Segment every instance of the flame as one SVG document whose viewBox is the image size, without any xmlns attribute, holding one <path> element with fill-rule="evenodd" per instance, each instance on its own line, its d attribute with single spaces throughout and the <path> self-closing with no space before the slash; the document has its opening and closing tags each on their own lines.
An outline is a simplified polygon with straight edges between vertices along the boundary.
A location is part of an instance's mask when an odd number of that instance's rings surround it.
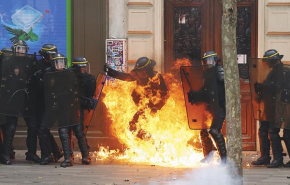
<svg viewBox="0 0 290 185">
<path fill-rule="evenodd" d="M 212 123 L 213 117 L 211 113 L 207 111 L 204 111 L 205 116 L 206 114 L 206 118 L 205 125 L 208 127 L 206 128 L 210 128 L 210 127 Z M 206 110 L 205 108 L 204 110 Z M 215 143 L 214 141 L 213 143 Z"/>
<path fill-rule="evenodd" d="M 130 162 L 139 163 L 151 163 L 162 166 L 179 167 L 192 167 L 200 165 L 199 161 L 203 158 L 202 149 L 199 137 L 199 130 L 189 130 L 184 98 L 181 81 L 175 77 L 180 77 L 179 71 L 180 65 L 191 65 L 188 59 L 182 60 L 177 60 L 172 68 L 172 73 L 168 73 L 163 75 L 165 81 L 169 90 L 169 97 L 163 107 L 154 114 L 146 106 L 150 98 L 157 102 L 161 95 L 157 94 L 153 99 L 151 91 L 146 91 L 146 87 L 137 86 L 136 82 L 127 82 L 116 80 L 112 84 L 105 86 L 103 91 L 105 95 L 103 101 L 108 109 L 109 115 L 112 121 L 111 130 L 113 134 L 126 148 L 123 153 L 117 156 L 118 151 L 111 151 L 107 148 L 102 147 L 98 153 L 100 159 L 110 157 L 113 155 L 118 159 L 125 159 Z M 130 131 L 129 124 L 135 114 L 138 110 L 142 112 L 136 125 L 136 131 Z M 131 94 L 134 89 L 144 95 L 142 98 L 143 101 L 139 103 L 137 107 L 132 99 Z M 160 83 L 153 78 L 150 82 L 155 83 Z"/>
</svg>

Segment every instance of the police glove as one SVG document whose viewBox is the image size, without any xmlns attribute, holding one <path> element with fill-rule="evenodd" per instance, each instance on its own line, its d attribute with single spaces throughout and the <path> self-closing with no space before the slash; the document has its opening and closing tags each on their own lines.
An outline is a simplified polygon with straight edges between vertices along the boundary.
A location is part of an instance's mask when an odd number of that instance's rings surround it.
<svg viewBox="0 0 290 185">
<path fill-rule="evenodd" d="M 260 83 L 255 82 L 254 84 L 254 88 L 255 92 L 257 95 L 261 95 L 263 89 L 263 85 Z"/>
<path fill-rule="evenodd" d="M 283 89 L 281 93 L 281 101 L 285 103 L 289 103 L 290 101 L 290 91 L 287 89 Z"/>
<path fill-rule="evenodd" d="M 92 109 L 94 109 L 95 105 L 95 103 L 93 99 L 92 98 L 88 100 L 87 101 L 87 106 L 89 110 Z"/>
<path fill-rule="evenodd" d="M 106 63 L 103 68 L 104 72 L 108 72 L 109 71 L 109 67 Z"/>
<path fill-rule="evenodd" d="M 224 70 L 222 66 L 217 66 L 216 69 L 216 73 L 217 79 L 219 82 L 223 82 L 224 80 Z"/>
</svg>

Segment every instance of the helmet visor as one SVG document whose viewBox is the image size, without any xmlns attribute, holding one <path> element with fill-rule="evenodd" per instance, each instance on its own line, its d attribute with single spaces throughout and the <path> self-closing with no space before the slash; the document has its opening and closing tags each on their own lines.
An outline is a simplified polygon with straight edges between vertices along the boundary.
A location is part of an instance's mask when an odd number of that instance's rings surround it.
<svg viewBox="0 0 290 185">
<path fill-rule="evenodd" d="M 208 57 L 210 58 L 206 58 L 203 62 L 205 63 L 203 64 L 211 65 L 215 65 L 216 63 L 215 59 L 212 57 Z"/>
<path fill-rule="evenodd" d="M 28 48 L 25 46 L 21 46 L 19 45 L 15 47 L 15 52 L 18 53 L 26 54 L 28 52 Z"/>
<path fill-rule="evenodd" d="M 63 70 L 65 67 L 65 62 L 66 64 L 65 59 L 66 58 L 58 58 L 60 59 L 56 59 L 54 63 L 55 66 L 54 66 L 56 70 Z"/>
<path fill-rule="evenodd" d="M 19 68 L 15 68 L 14 71 L 14 73 L 17 77 L 19 74 Z"/>
<path fill-rule="evenodd" d="M 83 65 L 85 64 L 81 64 L 79 65 L 80 71 L 80 73 L 84 74 L 85 73 L 89 73 L 90 75 L 90 65 L 88 62 L 87 64 Z"/>
</svg>

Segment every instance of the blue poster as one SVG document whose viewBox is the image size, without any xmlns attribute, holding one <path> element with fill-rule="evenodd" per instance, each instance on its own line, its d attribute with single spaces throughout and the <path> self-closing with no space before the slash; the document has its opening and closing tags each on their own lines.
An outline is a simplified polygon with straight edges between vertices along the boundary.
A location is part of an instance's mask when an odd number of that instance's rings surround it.
<svg viewBox="0 0 290 185">
<path fill-rule="evenodd" d="M 67 16 L 67 1 L 65 0 L 0 0 L 0 50 L 4 47 L 10 47 L 19 40 L 24 40 L 28 44 L 29 48 L 29 53 L 36 53 L 40 50 L 43 45 L 48 43 L 56 45 L 58 49 L 59 53 L 64 54 L 65 56 L 69 53 L 67 45 L 68 34 L 67 25 L 68 21 Z"/>
</svg>

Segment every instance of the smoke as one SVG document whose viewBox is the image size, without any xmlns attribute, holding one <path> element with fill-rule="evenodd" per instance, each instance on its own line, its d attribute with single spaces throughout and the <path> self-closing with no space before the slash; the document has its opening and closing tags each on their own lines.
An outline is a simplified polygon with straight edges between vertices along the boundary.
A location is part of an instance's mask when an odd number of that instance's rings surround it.
<svg viewBox="0 0 290 185">
<path fill-rule="evenodd" d="M 228 166 L 223 166 L 219 165 L 209 164 L 205 166 L 198 167 L 186 172 L 187 173 L 181 174 L 179 172 L 169 179 L 163 180 L 167 182 L 166 183 L 166 184 L 175 185 L 227 185 L 237 185 L 242 184 L 242 179 L 238 174 L 238 172 L 233 163 L 229 164 L 226 165 Z M 151 183 L 151 185 L 154 185 L 154 183 Z"/>
</svg>

